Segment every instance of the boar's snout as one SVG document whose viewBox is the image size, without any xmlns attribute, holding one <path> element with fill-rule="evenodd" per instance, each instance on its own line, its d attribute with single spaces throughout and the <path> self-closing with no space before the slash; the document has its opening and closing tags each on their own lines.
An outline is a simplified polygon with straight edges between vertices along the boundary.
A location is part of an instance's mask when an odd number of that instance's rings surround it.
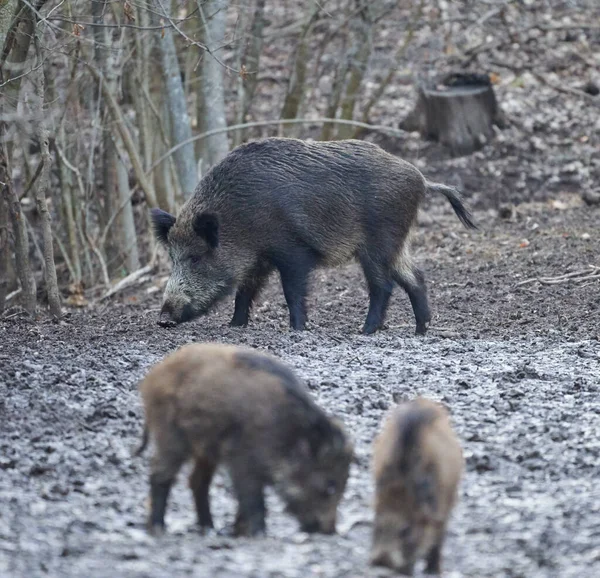
<svg viewBox="0 0 600 578">
<path fill-rule="evenodd" d="M 330 535 L 336 533 L 336 516 L 334 511 L 333 514 L 326 513 L 312 517 L 312 515 L 301 520 L 301 531 L 309 533 L 318 533 Z"/>
<path fill-rule="evenodd" d="M 402 555 L 400 551 L 394 549 L 390 550 L 385 548 L 375 548 L 371 555 L 371 564 L 377 566 L 383 566 L 394 570 L 402 575 L 413 576 L 413 565 L 407 562 Z"/>
<path fill-rule="evenodd" d="M 179 308 L 174 307 L 173 304 L 167 301 L 162 306 L 158 322 L 161 327 L 173 327 L 178 324 L 183 322 L 190 321 L 194 316 L 193 307 L 188 303 L 184 304 L 183 307 Z"/>
</svg>

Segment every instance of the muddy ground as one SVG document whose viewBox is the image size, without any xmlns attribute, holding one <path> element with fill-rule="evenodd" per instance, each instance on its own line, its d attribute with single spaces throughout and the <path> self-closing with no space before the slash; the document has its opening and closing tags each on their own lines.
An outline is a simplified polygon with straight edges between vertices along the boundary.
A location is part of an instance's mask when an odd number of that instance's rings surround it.
<svg viewBox="0 0 600 578">
<path fill-rule="evenodd" d="M 398 291 L 394 296 L 385 330 L 370 338 L 358 334 L 368 305 L 362 277 L 356 266 L 315 273 L 310 301 L 311 329 L 302 333 L 289 332 L 282 293 L 275 278 L 261 296 L 248 329 L 227 328 L 233 305 L 229 299 L 210 316 L 170 331 L 155 326 L 164 271 L 157 271 L 151 280 L 114 300 L 85 310 L 72 310 L 58 323 L 41 318 L 35 324 L 10 311 L 0 323 L 0 576 L 117 576 L 138 577 L 219 576 L 352 577 L 389 575 L 367 567 L 373 486 L 369 475 L 370 445 L 386 409 L 396 400 L 420 394 L 447 402 L 464 445 L 467 468 L 445 550 L 445 575 L 455 577 L 572 577 L 600 575 L 600 312 L 600 279 L 572 281 L 551 285 L 517 283 L 539 276 L 555 276 L 600 264 L 600 208 L 582 207 L 574 195 L 551 205 L 521 205 L 514 220 L 502 221 L 484 212 L 475 214 L 482 230 L 467 233 L 438 199 L 423 214 L 415 252 L 427 273 L 434 316 L 429 336 L 416 339 L 408 299 Z M 202 537 L 195 530 L 191 497 L 182 478 L 175 488 L 167 518 L 168 534 L 158 541 L 145 535 L 147 459 L 129 456 L 141 433 L 142 413 L 136 387 L 147 368 L 183 343 L 209 340 L 240 343 L 271 350 L 292 365 L 307 382 L 319 402 L 346 422 L 356 441 L 357 459 L 340 512 L 339 535 L 328 537 L 303 535 L 275 497 L 269 494 L 268 536 L 260 540 L 234 540 L 217 535 Z M 220 476 L 212 492 L 216 523 L 221 528 L 230 522 L 235 508 L 225 476 Z"/>
</svg>

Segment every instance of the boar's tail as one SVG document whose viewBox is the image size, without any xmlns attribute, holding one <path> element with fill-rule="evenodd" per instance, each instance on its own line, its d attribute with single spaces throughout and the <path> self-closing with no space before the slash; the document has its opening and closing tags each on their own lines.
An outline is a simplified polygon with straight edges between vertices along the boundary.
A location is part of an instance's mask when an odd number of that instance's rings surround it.
<svg viewBox="0 0 600 578">
<path fill-rule="evenodd" d="M 470 212 L 464 202 L 461 194 L 458 189 L 445 185 L 437 183 L 426 182 L 427 192 L 439 193 L 443 195 L 447 198 L 459 219 L 468 228 L 473 229 L 477 229 Z"/>
<path fill-rule="evenodd" d="M 405 474 L 409 472 L 412 468 L 419 456 L 419 446 L 418 441 L 421 430 L 433 421 L 436 413 L 429 408 L 417 408 L 410 411 L 405 417 L 402 423 L 399 434 L 399 440 L 401 451 L 401 457 L 399 465 L 401 473 Z"/>
<path fill-rule="evenodd" d="M 147 426 L 145 423 L 143 432 L 142 441 L 140 445 L 137 449 L 134 454 L 134 457 L 138 457 L 143 453 L 146 448 L 148 444 L 149 438 L 149 431 Z"/>
</svg>

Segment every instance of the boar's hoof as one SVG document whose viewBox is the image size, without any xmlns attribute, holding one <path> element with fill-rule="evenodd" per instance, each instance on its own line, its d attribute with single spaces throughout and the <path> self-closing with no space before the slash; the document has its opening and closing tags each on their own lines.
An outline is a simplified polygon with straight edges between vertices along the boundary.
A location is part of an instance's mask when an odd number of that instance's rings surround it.
<svg viewBox="0 0 600 578">
<path fill-rule="evenodd" d="M 427 332 L 429 327 L 429 323 L 424 323 L 422 324 L 418 324 L 415 331 L 415 335 L 422 336 L 424 336 Z"/>
<path fill-rule="evenodd" d="M 165 526 L 160 524 L 151 524 L 153 525 L 149 525 L 148 531 L 151 536 L 158 538 L 164 535 L 165 533 Z"/>
<path fill-rule="evenodd" d="M 162 312 L 160 315 L 158 322 L 158 325 L 162 327 L 169 328 L 177 326 L 177 322 L 173 320 L 169 313 L 167 312 Z"/>
<path fill-rule="evenodd" d="M 365 323 L 361 332 L 364 335 L 369 335 L 373 334 L 378 331 L 381 327 L 381 326 L 377 324 Z"/>
</svg>

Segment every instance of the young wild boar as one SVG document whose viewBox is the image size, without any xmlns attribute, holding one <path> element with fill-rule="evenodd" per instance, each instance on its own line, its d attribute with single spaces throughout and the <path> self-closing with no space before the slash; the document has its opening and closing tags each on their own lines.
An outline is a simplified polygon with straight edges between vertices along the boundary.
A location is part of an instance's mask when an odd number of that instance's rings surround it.
<svg viewBox="0 0 600 578">
<path fill-rule="evenodd" d="M 304 329 L 306 320 L 305 300 L 310 272 L 317 266 L 336 266 L 357 257 L 365 274 L 371 302 L 362 332 L 371 334 L 382 326 L 394 283 L 399 284 L 409 295 L 416 320 L 416 334 L 425 334 L 430 318 L 424 275 L 411 259 L 410 240 L 420 202 L 427 192 L 441 193 L 448 199 L 460 220 L 468 227 L 476 228 L 456 189 L 426 181 L 417 168 L 370 143 L 356 140 L 329 142 L 312 142 L 283 138 L 270 138 L 240 145 L 205 175 L 177 218 L 161 210 L 153 209 L 152 216 L 156 237 L 168 248 L 173 270 L 165 290 L 159 324 L 169 326 L 192 319 L 207 312 L 211 306 L 237 288 L 232 326 L 247 326 L 251 304 L 272 270 L 279 271 L 293 329 Z"/>
<path fill-rule="evenodd" d="M 195 463 L 189 482 L 194 498 L 199 524 L 205 529 L 213 526 L 209 503 L 209 488 L 216 468 L 221 463 L 228 469 L 239 505 L 233 531 L 239 535 L 254 535 L 265 530 L 265 506 L 263 494 L 265 486 L 272 485 L 287 505 L 288 512 L 294 514 L 305 532 L 335 533 L 337 506 L 344 492 L 353 453 L 352 445 L 340 424 L 326 415 L 316 404 L 289 368 L 275 358 L 251 349 L 217 344 L 191 344 L 183 347 L 152 368 L 140 384 L 146 419 L 143 442 L 138 455 L 144 450 L 150 436 L 156 447 L 151 464 L 150 489 L 151 509 L 149 523 L 151 531 L 159 533 L 164 529 L 164 518 L 169 492 L 178 471 L 185 461 L 192 457 Z"/>
<path fill-rule="evenodd" d="M 449 516 L 457 497 L 457 490 L 463 467 L 462 451 L 458 439 L 451 427 L 448 414 L 441 405 L 429 400 L 419 398 L 411 402 L 400 405 L 391 411 L 374 445 L 374 473 L 376 486 L 375 523 L 371 558 L 372 564 L 386 566 L 406 575 L 412 575 L 415 562 L 424 557 L 426 561 L 426 572 L 439 574 L 441 570 L 441 550 Z"/>
</svg>

